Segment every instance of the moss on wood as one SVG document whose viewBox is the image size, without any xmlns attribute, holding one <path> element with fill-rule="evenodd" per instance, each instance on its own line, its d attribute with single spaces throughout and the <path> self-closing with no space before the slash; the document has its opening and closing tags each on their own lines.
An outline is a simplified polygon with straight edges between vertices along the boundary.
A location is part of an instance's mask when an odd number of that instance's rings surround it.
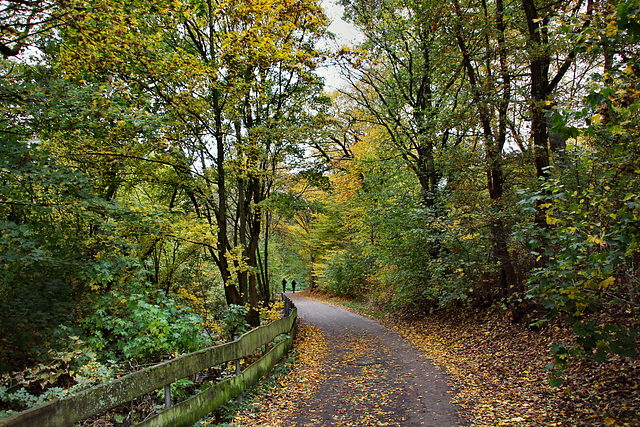
<svg viewBox="0 0 640 427">
<path fill-rule="evenodd" d="M 270 342 L 283 333 L 289 333 L 294 329 L 298 311 L 294 310 L 291 315 L 250 331 L 242 336 L 236 341 L 212 347 L 188 354 L 141 371 L 130 374 L 63 399 L 58 399 L 13 415 L 0 421 L 0 427 L 26 427 L 37 426 L 60 427 L 68 426 L 96 414 L 133 400 L 138 397 L 176 381 L 217 365 L 249 356 L 258 348 Z M 228 385 L 221 386 L 215 393 L 215 401 L 226 398 L 221 404 L 230 399 L 225 396 L 235 396 L 248 386 L 246 382 L 253 378 L 248 372 L 255 368 L 249 368 L 241 375 L 232 379 Z M 264 357 L 271 355 L 276 348 L 282 348 L 287 346 L 278 345 Z M 208 410 L 203 416 L 212 411 Z"/>
</svg>

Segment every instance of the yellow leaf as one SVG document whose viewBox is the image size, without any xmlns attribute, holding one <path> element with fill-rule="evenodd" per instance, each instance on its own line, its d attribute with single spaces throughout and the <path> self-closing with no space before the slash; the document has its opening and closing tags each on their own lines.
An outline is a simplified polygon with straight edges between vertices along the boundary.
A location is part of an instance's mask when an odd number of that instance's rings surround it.
<svg viewBox="0 0 640 427">
<path fill-rule="evenodd" d="M 556 224 L 562 221 L 562 220 L 552 217 L 552 211 L 548 211 L 546 215 L 546 220 L 547 224 L 552 225 Z"/>
<path fill-rule="evenodd" d="M 614 283 L 615 279 L 613 276 L 610 277 L 600 282 L 599 286 L 601 289 L 605 289 Z"/>
<path fill-rule="evenodd" d="M 609 417 L 607 418 L 606 418 L 604 422 L 605 422 L 605 424 L 609 425 L 613 425 L 615 424 L 615 420 L 613 418 Z"/>
<path fill-rule="evenodd" d="M 587 241 L 590 243 L 595 243 L 603 247 L 607 245 L 607 242 L 603 239 L 597 236 L 588 236 Z"/>
</svg>

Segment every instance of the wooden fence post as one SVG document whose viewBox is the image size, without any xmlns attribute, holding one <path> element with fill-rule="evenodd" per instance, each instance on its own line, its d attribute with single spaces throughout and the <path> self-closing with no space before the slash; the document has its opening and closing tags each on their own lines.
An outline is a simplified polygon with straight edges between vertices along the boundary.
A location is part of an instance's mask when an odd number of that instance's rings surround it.
<svg viewBox="0 0 640 427">
<path fill-rule="evenodd" d="M 170 408 L 172 406 L 171 395 L 171 384 L 167 384 L 164 388 L 164 392 L 165 408 L 166 409 Z M 169 355 L 164 355 L 163 358 L 163 362 L 165 362 L 169 360 L 170 359 Z"/>
<path fill-rule="evenodd" d="M 263 356 L 267 354 L 269 350 L 269 345 L 268 343 L 263 346 L 263 350 L 262 354 Z M 267 319 L 262 321 L 262 326 L 266 326 L 268 323 Z"/>
<path fill-rule="evenodd" d="M 240 376 L 241 374 L 241 366 L 240 359 L 236 359 L 235 362 L 236 376 Z M 241 404 L 243 400 L 243 393 L 240 393 L 237 398 L 237 403 Z M 238 335 L 234 333 L 234 341 L 238 340 Z"/>
<path fill-rule="evenodd" d="M 292 302 L 291 301 L 284 293 L 281 293 L 284 305 L 283 306 L 283 317 L 287 317 L 290 315 Z"/>
</svg>

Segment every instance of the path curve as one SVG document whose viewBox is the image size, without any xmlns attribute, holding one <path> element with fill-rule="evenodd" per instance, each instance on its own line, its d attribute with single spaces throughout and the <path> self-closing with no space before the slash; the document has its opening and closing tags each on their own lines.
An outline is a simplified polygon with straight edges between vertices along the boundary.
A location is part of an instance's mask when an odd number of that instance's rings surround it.
<svg viewBox="0 0 640 427">
<path fill-rule="evenodd" d="M 298 307 L 298 315 L 302 322 L 318 327 L 325 335 L 329 343 L 328 356 L 325 362 L 327 379 L 311 397 L 299 403 L 298 412 L 287 425 L 300 427 L 307 426 L 418 426 L 449 427 L 466 425 L 458 414 L 458 408 L 450 402 L 453 391 L 447 384 L 445 374 L 437 370 L 429 360 L 401 337 L 373 320 L 336 306 L 305 298 L 296 294 L 286 293 Z"/>
</svg>

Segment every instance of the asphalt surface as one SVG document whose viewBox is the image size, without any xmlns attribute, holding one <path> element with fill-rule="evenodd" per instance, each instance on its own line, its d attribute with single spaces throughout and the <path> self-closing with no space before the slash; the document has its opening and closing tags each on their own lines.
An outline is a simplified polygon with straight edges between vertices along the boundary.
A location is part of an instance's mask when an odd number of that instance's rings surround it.
<svg viewBox="0 0 640 427">
<path fill-rule="evenodd" d="M 326 379 L 312 396 L 298 403 L 299 411 L 287 424 L 291 426 L 420 426 L 465 426 L 456 406 L 450 402 L 454 393 L 447 383 L 445 374 L 435 368 L 429 359 L 397 334 L 382 326 L 376 321 L 336 306 L 301 297 L 295 294 L 287 293 L 298 307 L 298 315 L 303 323 L 318 327 L 324 334 L 329 344 L 328 356 L 324 361 Z"/>
</svg>

